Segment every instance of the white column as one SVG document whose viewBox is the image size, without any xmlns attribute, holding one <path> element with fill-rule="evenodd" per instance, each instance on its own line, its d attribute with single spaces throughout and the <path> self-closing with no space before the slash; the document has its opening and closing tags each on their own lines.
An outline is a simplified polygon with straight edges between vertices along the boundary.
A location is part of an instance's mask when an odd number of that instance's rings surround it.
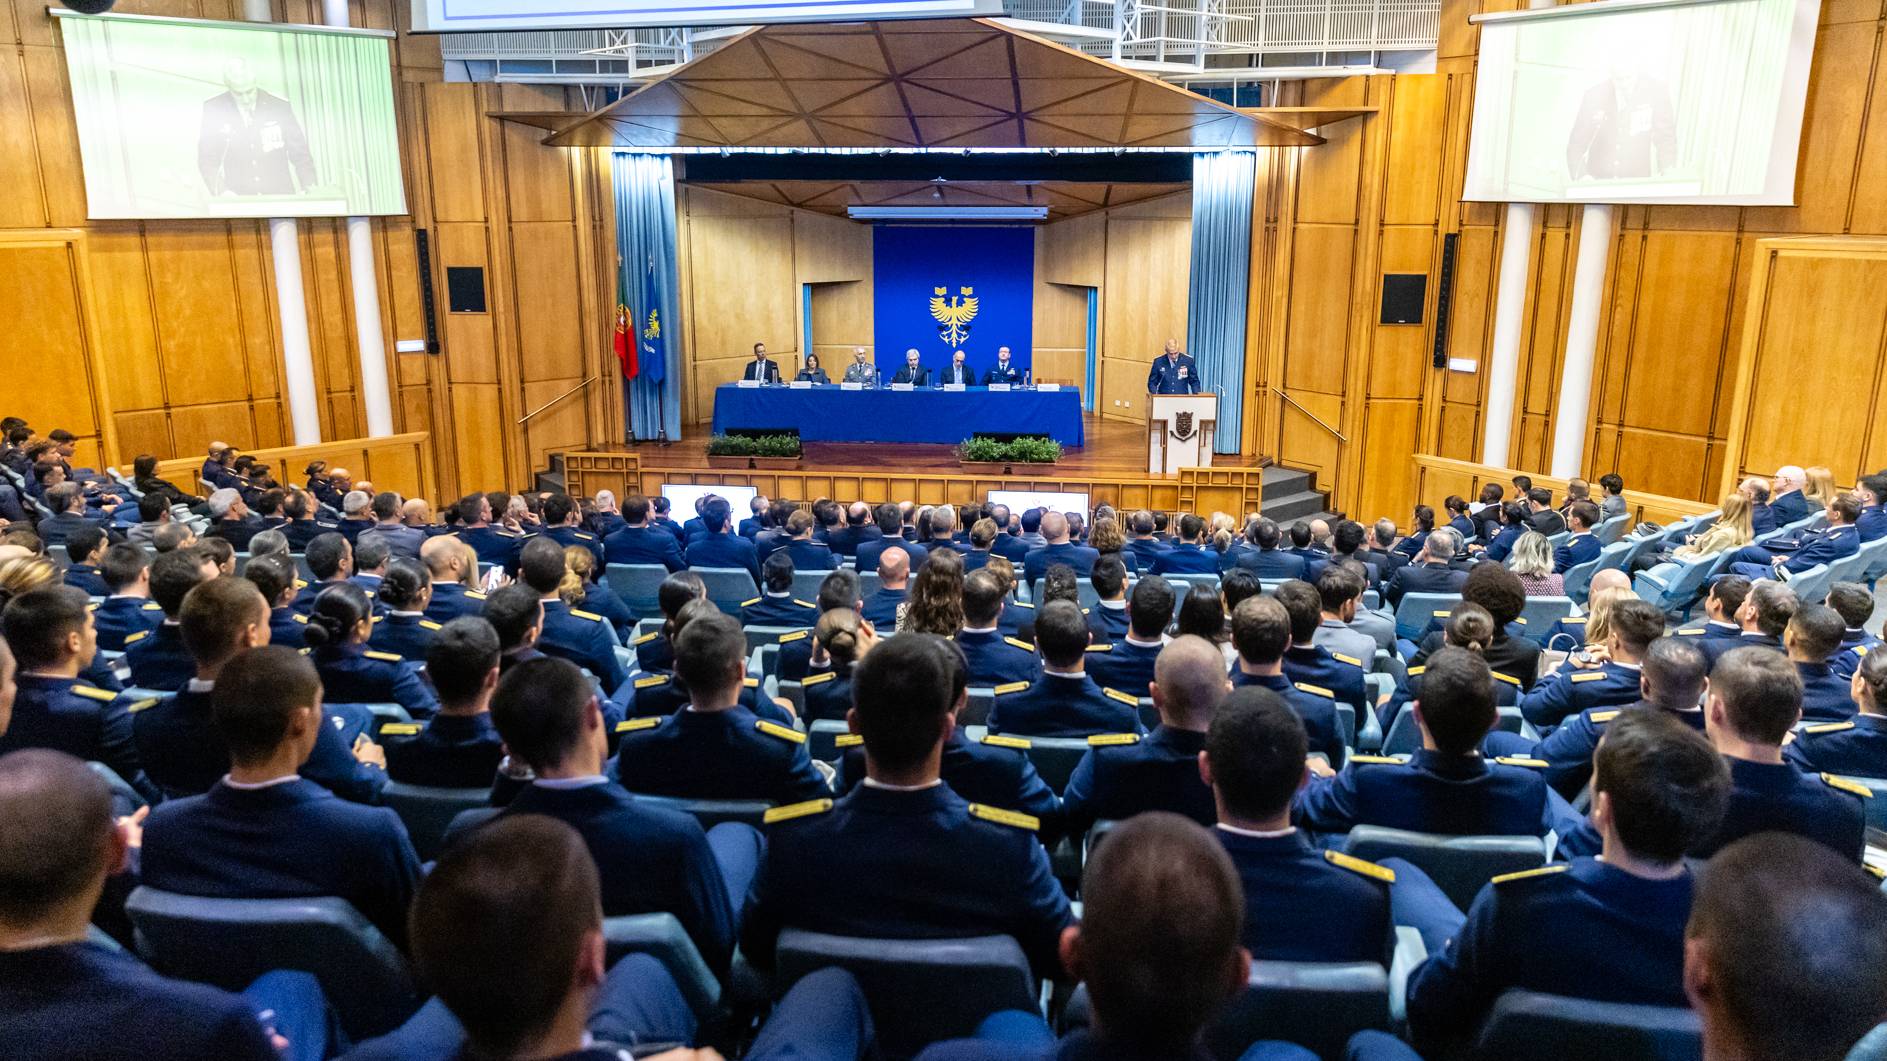
<svg viewBox="0 0 1887 1061">
<path fill-rule="evenodd" d="M 349 217 L 346 221 L 349 269 L 355 316 L 357 350 L 361 382 L 360 399 L 370 438 L 394 434 L 394 427 L 374 249 L 372 223 L 370 217 Z M 350 25 L 348 0 L 322 0 L 323 22 L 330 26 L 345 27 Z"/>
<path fill-rule="evenodd" d="M 269 228 L 284 365 L 283 382 L 295 445 L 311 445 L 321 442 L 319 411 L 302 276 L 297 222 L 290 217 L 269 220 Z M 244 19 L 251 21 L 273 21 L 271 0 L 243 0 Z"/>
<path fill-rule="evenodd" d="M 1530 269 L 1534 204 L 1514 202 L 1506 204 L 1499 275 L 1497 281 L 1494 325 L 1488 361 L 1487 393 L 1483 414 L 1483 439 L 1480 463 L 1500 467 L 1507 467 L 1515 404 L 1520 344 L 1523 331 L 1526 284 Z"/>
<path fill-rule="evenodd" d="M 1559 394 L 1554 414 L 1554 429 L 1550 474 L 1565 479 L 1579 476 L 1591 397 L 1591 380 L 1601 316 L 1604 284 L 1613 226 L 1613 206 L 1605 204 L 1590 204 L 1583 207 Z"/>
</svg>

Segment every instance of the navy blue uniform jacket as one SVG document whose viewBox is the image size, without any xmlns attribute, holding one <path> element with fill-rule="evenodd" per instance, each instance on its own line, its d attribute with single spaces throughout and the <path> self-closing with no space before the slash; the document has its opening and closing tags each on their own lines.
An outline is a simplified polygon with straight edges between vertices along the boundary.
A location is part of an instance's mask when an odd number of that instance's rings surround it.
<svg viewBox="0 0 1887 1061">
<path fill-rule="evenodd" d="M 1393 942 L 1389 895 L 1390 872 L 1369 862 L 1314 849 L 1305 830 L 1295 830 L 1284 836 L 1257 837 L 1214 828 L 1214 834 L 1231 857 L 1243 884 L 1246 912 L 1243 941 L 1257 960 L 1317 962 L 1378 962 L 1387 966 Z"/>
<path fill-rule="evenodd" d="M 1205 733 L 1156 726 L 1146 738 L 1123 744 L 1091 747 L 1077 765 L 1063 792 L 1063 820 L 1070 835 L 1083 833 L 1098 820 L 1123 820 L 1143 811 L 1170 811 L 1209 827 L 1217 821 L 1213 792 L 1199 776 L 1198 756 L 1205 744 Z"/>
<path fill-rule="evenodd" d="M 803 734 L 761 718 L 743 706 L 712 712 L 683 710 L 665 718 L 630 720 L 618 754 L 618 777 L 629 791 L 691 799 L 761 800 L 785 805 L 831 794 L 829 786 L 811 764 Z"/>
</svg>

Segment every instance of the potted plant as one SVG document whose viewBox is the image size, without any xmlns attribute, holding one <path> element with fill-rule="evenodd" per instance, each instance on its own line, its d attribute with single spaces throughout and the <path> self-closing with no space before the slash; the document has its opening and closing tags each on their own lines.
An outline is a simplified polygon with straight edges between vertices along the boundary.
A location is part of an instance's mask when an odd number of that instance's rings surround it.
<svg viewBox="0 0 1887 1061">
<path fill-rule="evenodd" d="M 1044 436 L 1026 436 L 1005 440 L 982 436 L 962 440 L 957 449 L 958 462 L 964 467 L 994 470 L 993 466 L 1000 465 L 1002 474 L 1015 474 L 1019 467 L 1024 473 L 1051 470 L 1062 454 L 1060 444 Z"/>
<path fill-rule="evenodd" d="M 796 432 L 757 435 L 714 435 L 708 444 L 707 455 L 710 466 L 728 468 L 788 470 L 800 468 L 802 452 L 800 439 Z"/>
</svg>

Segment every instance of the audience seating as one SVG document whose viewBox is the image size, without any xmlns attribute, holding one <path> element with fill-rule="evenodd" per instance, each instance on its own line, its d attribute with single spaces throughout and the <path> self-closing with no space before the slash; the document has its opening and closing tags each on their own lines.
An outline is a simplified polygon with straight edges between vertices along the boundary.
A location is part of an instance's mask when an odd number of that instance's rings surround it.
<svg viewBox="0 0 1887 1061">
<path fill-rule="evenodd" d="M 1833 580 L 1834 566 L 1827 564 L 1819 564 L 1803 572 L 1791 575 L 1787 584 L 1802 604 L 1816 604 L 1825 599 L 1829 587 Z"/>
<path fill-rule="evenodd" d="M 677 918 L 668 912 L 604 918 L 603 927 L 606 962 L 611 965 L 628 954 L 644 953 L 656 958 L 671 975 L 697 1019 L 705 1021 L 718 1012 L 722 996 L 722 987 Z"/>
<path fill-rule="evenodd" d="M 805 708 L 803 687 L 802 683 L 797 681 L 779 680 L 776 684 L 776 695 L 784 698 L 791 704 L 795 715 L 803 717 Z M 813 757 L 818 758 L 822 757 L 815 753 Z"/>
<path fill-rule="evenodd" d="M 1405 705 L 1397 713 L 1387 732 L 1383 734 L 1378 746 L 1382 755 L 1409 755 L 1421 747 L 1421 734 L 1413 712 Z M 1507 701 L 1497 707 L 1496 729 L 1504 732 L 1527 734 L 1533 729 L 1525 720 L 1518 707 L 1513 687 L 1504 683 L 1497 683 L 1498 697 Z"/>
<path fill-rule="evenodd" d="M 1734 550 L 1725 550 L 1717 553 L 1660 564 L 1646 571 L 1638 572 L 1634 579 L 1633 592 L 1638 598 L 1647 601 L 1680 621 L 1687 617 L 1709 579 L 1715 575 L 1727 570 Z"/>
<path fill-rule="evenodd" d="M 813 720 L 807 727 L 809 756 L 817 760 L 832 761 L 841 758 L 841 751 L 837 745 L 838 738 L 851 732 L 846 722 L 829 719 Z M 798 683 L 782 683 L 783 691 L 787 685 L 792 685 L 797 693 Z"/>
<path fill-rule="evenodd" d="M 751 574 L 745 568 L 718 568 L 703 567 L 692 569 L 702 580 L 706 588 L 708 598 L 714 602 L 718 608 L 730 615 L 738 616 L 741 603 L 759 596 L 760 592 Z"/>
<path fill-rule="evenodd" d="M 825 570 L 805 570 L 795 572 L 791 591 L 794 597 L 810 602 L 816 602 L 818 593 L 825 578 L 830 572 Z"/>
<path fill-rule="evenodd" d="M 1582 606 L 1586 603 L 1589 584 L 1592 578 L 1598 571 L 1623 566 L 1623 557 L 1635 547 L 1632 542 L 1617 542 L 1603 546 L 1599 556 L 1590 561 L 1575 565 L 1563 573 L 1563 590 L 1566 597 Z"/>
<path fill-rule="evenodd" d="M 779 998 L 801 978 L 824 967 L 842 967 L 857 977 L 869 1003 L 881 1050 L 890 1057 L 909 1057 L 930 1042 L 972 1034 L 983 1019 L 996 1012 L 1011 1010 L 1036 1011 L 1039 1007 L 1037 981 L 1018 943 L 1007 935 L 955 939 L 895 940 L 843 937 L 788 928 L 779 935 L 773 996 Z"/>
<path fill-rule="evenodd" d="M 780 636 L 808 628 L 803 626 L 776 626 L 754 625 L 744 628 L 747 646 L 749 652 L 771 646 L 777 654 Z M 764 673 L 771 673 L 772 668 L 768 667 Z"/>
<path fill-rule="evenodd" d="M 1630 516 L 1622 513 L 1602 520 L 1600 524 L 1593 529 L 1593 533 L 1603 545 L 1610 545 L 1617 542 L 1628 528 Z"/>
<path fill-rule="evenodd" d="M 1538 867 L 1546 862 L 1550 854 L 1544 838 L 1531 836 L 1456 836 L 1414 832 L 1374 826 L 1357 826 L 1350 831 L 1343 849 L 1348 853 L 1371 862 L 1397 856 L 1424 870 L 1456 906 L 1466 910 L 1479 890 L 1496 875 Z"/>
<path fill-rule="evenodd" d="M 125 909 L 135 928 L 139 953 L 161 973 L 239 990 L 266 972 L 286 968 L 309 972 L 317 978 L 345 1031 L 356 1040 L 390 1031 L 410 1016 L 420 1003 L 408 965 L 396 947 L 348 903 L 338 898 L 278 899 L 229 899 L 186 896 L 140 885 L 129 896 Z"/>
<path fill-rule="evenodd" d="M 639 617 L 655 617 L 661 615 L 658 597 L 659 587 L 670 572 L 661 564 L 632 564 L 610 563 L 605 566 L 604 575 L 611 588 L 630 610 Z"/>
<path fill-rule="evenodd" d="M 1488 1060 L 1524 1057 L 1534 1061 L 1590 1061 L 1593 1057 L 1611 1061 L 1690 1061 L 1701 1053 L 1701 1023 L 1690 1009 L 1602 1002 L 1516 990 L 1502 994 L 1481 1026 L 1471 1057 Z"/>
<path fill-rule="evenodd" d="M 1537 637 L 1560 620 L 1573 614 L 1575 610 L 1573 597 L 1567 596 L 1527 596 L 1520 617 L 1529 635 Z"/>
<path fill-rule="evenodd" d="M 994 703 L 994 695 L 993 688 L 971 686 L 966 689 L 966 704 L 959 718 L 959 724 L 966 726 L 982 726 L 986 721 Z"/>
<path fill-rule="evenodd" d="M 1083 756 L 1090 750 L 1087 738 L 1037 737 L 1015 735 L 1030 742 L 1026 753 L 1045 783 L 1058 793 L 1063 791 Z"/>
<path fill-rule="evenodd" d="M 490 787 L 468 788 L 444 788 L 389 781 L 382 791 L 382 803 L 396 812 L 401 819 L 420 859 L 424 861 L 434 860 L 443 849 L 445 836 L 454 818 L 463 811 L 488 806 L 491 794 Z"/>
<path fill-rule="evenodd" d="M 1445 618 L 1462 599 L 1459 593 L 1444 594 L 1430 593 L 1406 593 L 1399 602 L 1394 613 L 1397 637 L 1419 642 L 1435 618 Z"/>
<path fill-rule="evenodd" d="M 704 829 L 729 821 L 746 823 L 757 828 L 762 826 L 765 813 L 775 805 L 765 800 L 726 800 L 692 799 L 634 793 L 636 801 L 693 815 Z"/>
<path fill-rule="evenodd" d="M 1217 1058 L 1237 1058 L 1257 1040 L 1278 1039 L 1298 1044 L 1324 1058 L 1343 1058 L 1346 1041 L 1357 1032 L 1368 1029 L 1392 1030 L 1389 971 L 1376 962 L 1332 963 L 1253 961 L 1246 989 L 1230 1002 L 1203 1034 L 1208 1053 Z"/>
</svg>

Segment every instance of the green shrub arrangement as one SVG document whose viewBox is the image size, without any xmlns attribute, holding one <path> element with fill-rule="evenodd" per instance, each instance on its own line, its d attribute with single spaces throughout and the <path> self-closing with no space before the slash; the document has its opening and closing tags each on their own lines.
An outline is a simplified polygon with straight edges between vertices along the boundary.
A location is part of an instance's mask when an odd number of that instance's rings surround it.
<svg viewBox="0 0 1887 1061">
<path fill-rule="evenodd" d="M 793 458 L 801 456 L 801 443 L 798 434 L 781 433 L 764 435 L 716 435 L 711 438 L 707 451 L 710 456 Z"/>
<path fill-rule="evenodd" d="M 1047 437 L 1031 436 L 1006 441 L 980 436 L 963 440 L 956 449 L 960 460 L 970 462 L 1001 463 L 1055 463 L 1061 456 L 1061 445 Z"/>
</svg>

